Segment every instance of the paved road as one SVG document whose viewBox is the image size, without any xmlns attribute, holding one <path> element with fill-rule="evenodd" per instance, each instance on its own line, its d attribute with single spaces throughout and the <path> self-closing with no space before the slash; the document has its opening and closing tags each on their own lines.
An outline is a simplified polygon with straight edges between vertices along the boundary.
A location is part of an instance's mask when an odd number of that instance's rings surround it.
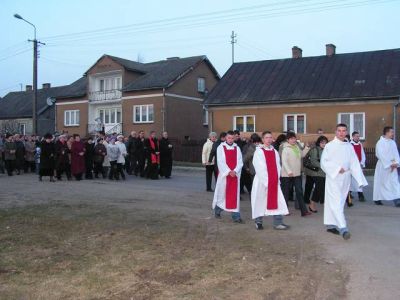
<svg viewBox="0 0 400 300">
<path fill-rule="evenodd" d="M 370 201 L 361 204 L 355 199 L 355 207 L 345 209 L 352 237 L 349 241 L 345 241 L 340 237 L 326 233 L 322 223 L 322 207 L 318 213 L 306 218 L 301 218 L 298 211 L 285 219 L 286 223 L 292 225 L 292 229 L 287 234 L 291 236 L 302 236 L 313 239 L 325 250 L 321 254 L 329 264 L 337 264 L 338 268 L 343 266 L 348 271 L 349 279 L 347 287 L 348 291 L 348 299 L 400 299 L 400 209 L 390 204 L 382 206 L 376 206 Z M 38 182 L 36 177 L 32 175 L 25 175 L 9 177 L 0 174 L 0 208 L 51 201 L 59 201 L 94 202 L 93 197 L 84 197 L 87 193 L 104 195 L 95 200 L 100 203 L 117 203 L 131 208 L 137 206 L 141 207 L 186 214 L 199 219 L 209 219 L 211 215 L 211 207 L 212 193 L 205 193 L 204 172 L 181 168 L 174 171 L 174 178 L 167 180 L 151 181 L 133 177 L 129 177 L 127 181 L 113 182 L 106 180 L 99 180 L 76 182 Z M 243 217 L 247 222 L 243 226 L 253 227 L 248 196 L 244 194 L 241 206 Z M 366 199 L 372 199 L 372 178 L 368 178 L 371 185 L 365 189 Z M 323 290 L 317 298 L 324 299 Z"/>
</svg>

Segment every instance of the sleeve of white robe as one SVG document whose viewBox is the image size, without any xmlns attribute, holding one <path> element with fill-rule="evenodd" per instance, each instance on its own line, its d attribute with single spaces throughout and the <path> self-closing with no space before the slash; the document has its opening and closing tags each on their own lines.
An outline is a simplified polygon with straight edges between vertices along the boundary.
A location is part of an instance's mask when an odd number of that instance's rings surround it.
<svg viewBox="0 0 400 300">
<path fill-rule="evenodd" d="M 256 149 L 256 150 L 253 157 L 253 163 L 256 174 L 256 175 L 259 179 L 259 181 L 263 186 L 267 187 L 268 183 L 268 174 L 266 166 L 265 157 L 262 150 L 260 149 Z"/>
<path fill-rule="evenodd" d="M 386 144 L 388 144 L 381 140 L 380 139 L 376 145 L 376 156 L 381 162 L 384 168 L 385 169 L 390 168 L 390 167 L 392 164 L 392 159 L 393 159 L 389 153 L 391 153 L 390 149 L 387 149 Z"/>
<path fill-rule="evenodd" d="M 363 173 L 362 169 L 355 151 L 350 151 L 351 155 L 350 171 L 352 176 L 357 182 L 359 186 L 360 187 L 367 186 L 368 184 Z"/>
<path fill-rule="evenodd" d="M 337 165 L 331 158 L 336 154 L 334 153 L 330 153 L 335 149 L 331 149 L 332 143 L 331 145 L 327 144 L 325 147 L 321 157 L 321 162 L 320 162 L 322 170 L 326 173 L 326 175 L 333 179 L 335 179 L 339 173 L 342 167 Z"/>
<path fill-rule="evenodd" d="M 237 145 L 236 149 L 237 151 L 237 162 L 236 166 L 234 170 L 236 173 L 238 177 L 240 177 L 242 168 L 243 167 L 243 163 L 242 154 L 240 149 Z"/>
<path fill-rule="evenodd" d="M 222 144 L 218 146 L 217 151 L 217 161 L 219 176 L 220 174 L 223 178 L 224 177 L 228 176 L 229 172 L 231 171 L 227 165 L 226 162 L 225 154 L 224 151 L 223 146 Z"/>
<path fill-rule="evenodd" d="M 363 145 L 361 143 L 361 162 L 360 162 L 362 167 L 365 168 L 366 160 L 366 156 Z"/>
</svg>

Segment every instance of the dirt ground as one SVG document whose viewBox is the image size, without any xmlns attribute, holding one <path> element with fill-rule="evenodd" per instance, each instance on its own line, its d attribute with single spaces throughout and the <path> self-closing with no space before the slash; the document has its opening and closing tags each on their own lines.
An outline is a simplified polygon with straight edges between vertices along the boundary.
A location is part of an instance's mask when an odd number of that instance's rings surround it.
<svg viewBox="0 0 400 300">
<path fill-rule="evenodd" d="M 125 182 L 112 182 L 100 180 L 76 182 L 39 183 L 34 175 L 25 175 L 0 178 L 0 299 L 333 299 L 346 298 L 346 285 L 350 276 L 340 262 L 329 259 L 323 247 L 315 241 L 311 235 L 300 234 L 302 230 L 276 231 L 271 228 L 271 220 L 265 220 L 265 231 L 257 231 L 248 216 L 248 199 L 242 202 L 246 224 L 233 224 L 226 213 L 220 221 L 211 216 L 211 193 L 203 192 L 203 175 L 182 171 L 176 172 L 173 179 L 155 182 L 131 177 Z"/>
</svg>

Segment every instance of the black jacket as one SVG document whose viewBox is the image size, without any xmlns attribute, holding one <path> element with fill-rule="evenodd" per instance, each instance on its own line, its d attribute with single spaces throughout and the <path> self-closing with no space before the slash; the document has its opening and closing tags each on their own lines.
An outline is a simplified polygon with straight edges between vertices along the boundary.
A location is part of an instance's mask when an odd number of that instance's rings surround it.
<svg viewBox="0 0 400 300">
<path fill-rule="evenodd" d="M 40 168 L 43 169 L 54 169 L 55 163 L 55 144 L 52 142 L 48 143 L 45 141 L 43 141 L 40 146 L 41 150 L 40 157 Z"/>
</svg>

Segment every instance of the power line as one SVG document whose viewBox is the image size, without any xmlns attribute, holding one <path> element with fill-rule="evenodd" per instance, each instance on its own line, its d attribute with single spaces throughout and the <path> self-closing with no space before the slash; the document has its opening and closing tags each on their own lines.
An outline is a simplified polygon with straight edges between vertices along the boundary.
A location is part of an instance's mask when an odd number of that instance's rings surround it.
<svg viewBox="0 0 400 300">
<path fill-rule="evenodd" d="M 32 50 L 33 49 L 29 48 L 27 49 L 26 49 L 22 51 L 17 52 L 11 55 L 10 55 L 0 58 L 0 61 L 3 61 L 8 59 L 14 57 Z"/>
</svg>

